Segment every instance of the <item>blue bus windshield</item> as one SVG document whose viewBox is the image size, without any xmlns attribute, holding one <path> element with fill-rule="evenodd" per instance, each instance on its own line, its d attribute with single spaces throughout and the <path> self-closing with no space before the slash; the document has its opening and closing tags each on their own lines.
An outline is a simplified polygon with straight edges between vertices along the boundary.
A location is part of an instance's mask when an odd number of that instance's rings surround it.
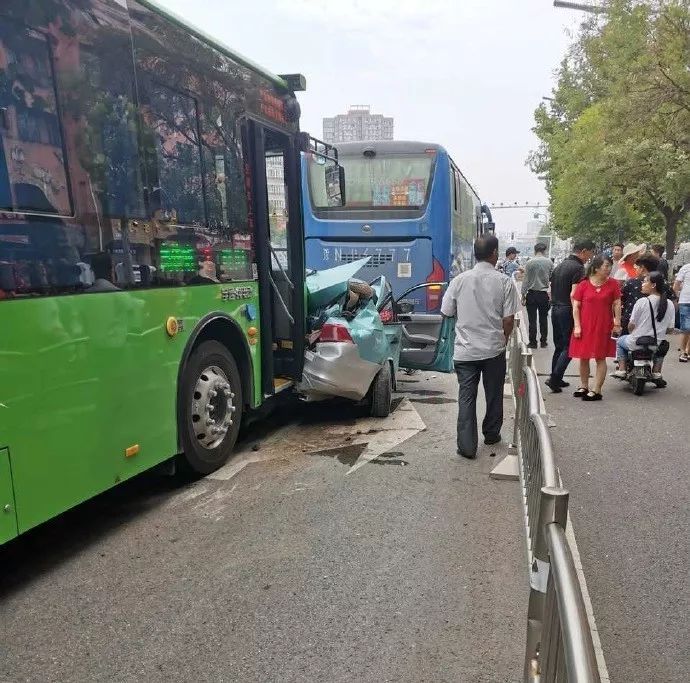
<svg viewBox="0 0 690 683">
<path fill-rule="evenodd" d="M 392 154 L 369 157 L 364 155 L 352 156 L 341 156 L 339 160 L 345 171 L 346 202 L 343 209 L 423 209 L 427 202 L 435 158 L 434 154 L 423 153 L 419 154 Z M 310 172 L 310 182 L 311 198 L 314 208 L 335 208 L 328 205 L 328 200 L 324 191 L 323 174 L 318 163 L 312 162 Z"/>
</svg>

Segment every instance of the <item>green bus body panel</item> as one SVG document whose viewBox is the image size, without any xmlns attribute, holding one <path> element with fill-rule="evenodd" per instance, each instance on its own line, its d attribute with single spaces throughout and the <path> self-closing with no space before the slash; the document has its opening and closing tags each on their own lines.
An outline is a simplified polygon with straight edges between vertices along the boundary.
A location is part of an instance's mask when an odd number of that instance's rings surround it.
<svg viewBox="0 0 690 683">
<path fill-rule="evenodd" d="M 178 374 L 183 352 L 200 319 L 215 311 L 232 317 L 244 332 L 259 322 L 247 320 L 246 305 L 252 303 L 258 315 L 258 283 L 252 281 L 209 285 L 40 298 L 0 302 L 1 329 L 0 352 L 0 447 L 10 448 L 18 529 L 20 533 L 178 453 L 177 398 Z M 254 393 L 249 402 L 256 406 L 261 402 L 260 345 L 248 345 L 252 365 Z M 251 289 L 250 298 L 223 301 L 223 290 L 235 290 L 239 287 Z M 171 339 L 166 332 L 165 322 L 171 316 L 183 321 L 183 330 Z M 140 449 L 138 455 L 126 459 L 124 450 L 136 444 Z M 5 494 L 5 477 L 0 480 L 0 494 Z M 0 526 L 0 543 L 6 530 Z"/>
<path fill-rule="evenodd" d="M 16 508 L 14 499 L 12 477 L 9 455 L 8 449 L 0 449 L 0 544 L 5 542 L 17 536 L 18 532 L 16 516 Z"/>
</svg>

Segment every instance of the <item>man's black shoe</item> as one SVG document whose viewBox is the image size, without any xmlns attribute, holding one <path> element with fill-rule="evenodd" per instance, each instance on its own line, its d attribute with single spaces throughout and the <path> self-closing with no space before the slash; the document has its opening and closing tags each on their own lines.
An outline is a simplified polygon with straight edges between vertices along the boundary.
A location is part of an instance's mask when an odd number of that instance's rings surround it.
<svg viewBox="0 0 690 683">
<path fill-rule="evenodd" d="M 501 442 L 501 438 L 500 434 L 498 435 L 487 435 L 484 440 L 485 445 L 493 445 L 497 444 Z"/>
<path fill-rule="evenodd" d="M 546 341 L 542 341 L 541 344 L 541 348 L 547 348 L 548 346 L 548 342 Z"/>
<path fill-rule="evenodd" d="M 466 454 L 462 452 L 459 450 L 457 450 L 457 454 L 467 459 L 476 459 L 476 453 L 474 454 Z"/>
<path fill-rule="evenodd" d="M 569 387 L 570 385 L 570 383 L 563 380 L 560 380 L 560 382 L 559 386 L 563 388 Z"/>
<path fill-rule="evenodd" d="M 533 343 L 531 342 L 527 344 L 527 348 L 533 349 L 537 349 L 538 347 L 536 343 L 537 342 Z"/>
<path fill-rule="evenodd" d="M 562 387 L 558 385 L 555 384 L 551 379 L 547 379 L 545 382 L 546 386 L 548 386 L 552 392 L 553 393 L 562 393 Z"/>
</svg>

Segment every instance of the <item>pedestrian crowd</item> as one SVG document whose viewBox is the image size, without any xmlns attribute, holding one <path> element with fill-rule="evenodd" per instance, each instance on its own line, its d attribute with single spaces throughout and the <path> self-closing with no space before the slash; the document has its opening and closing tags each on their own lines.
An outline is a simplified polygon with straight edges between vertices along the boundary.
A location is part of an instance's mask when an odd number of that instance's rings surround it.
<svg viewBox="0 0 690 683">
<path fill-rule="evenodd" d="M 554 350 L 547 385 L 553 393 L 559 393 L 570 384 L 563 379 L 572 359 L 579 360 L 579 384 L 573 395 L 585 401 L 600 401 L 607 373 L 607 358 L 616 359 L 617 368 L 612 377 L 627 377 L 628 355 L 644 337 L 653 338 L 655 348 L 652 377 L 658 386 L 666 386 L 662 374 L 663 361 L 669 349 L 668 335 L 675 327 L 681 332 L 680 363 L 690 363 L 690 263 L 682 266 L 668 283 L 670 268 L 662 245 L 615 244 L 610 255 L 597 253 L 592 240 L 577 240 L 569 256 L 557 265 L 546 256 L 547 246 L 541 242 L 535 245 L 534 256 L 522 267 L 517 258 L 519 252 L 513 247 L 506 250 L 504 261 L 498 266 L 498 239 L 491 234 L 475 241 L 476 267 L 455 277 L 444 295 L 441 311 L 444 316 L 456 318 L 454 361 L 459 384 L 457 437 L 458 453 L 467 458 L 476 458 L 478 439 L 476 404 L 479 381 L 483 383 L 486 396 L 486 414 L 481 426 L 485 444 L 498 444 L 503 420 L 503 387 L 506 365 L 506 349 L 521 299 L 527 311 L 529 348 L 546 347 L 548 343 L 548 313 L 551 312 Z M 519 294 L 514 277 L 520 272 L 523 276 Z"/>
</svg>

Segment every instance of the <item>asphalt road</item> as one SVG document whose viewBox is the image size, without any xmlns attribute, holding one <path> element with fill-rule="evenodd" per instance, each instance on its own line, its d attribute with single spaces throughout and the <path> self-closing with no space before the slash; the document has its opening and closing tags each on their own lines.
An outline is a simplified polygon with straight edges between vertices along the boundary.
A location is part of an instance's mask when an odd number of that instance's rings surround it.
<svg viewBox="0 0 690 683">
<path fill-rule="evenodd" d="M 689 573 L 690 548 L 689 501 L 690 464 L 688 445 L 690 438 L 690 365 L 678 364 L 675 337 L 663 372 L 670 385 L 664 390 L 650 389 L 643 397 L 635 397 L 628 385 L 609 378 L 604 387 L 604 402 L 589 404 L 573 398 L 570 389 L 556 396 L 543 386 L 546 408 L 556 422 L 552 435 L 564 483 L 570 492 L 570 513 L 611 679 L 615 683 L 684 683 L 690 680 Z M 547 369 L 551 351 L 538 350 L 538 369 Z M 578 385 L 576 361 L 568 369 L 573 390 Z"/>
<path fill-rule="evenodd" d="M 215 476 L 184 485 L 150 475 L 132 481 L 70 512 L 0 549 L 0 680 L 49 682 L 134 681 L 427 681 L 518 682 L 521 678 L 527 607 L 527 568 L 518 485 L 487 478 L 497 458 L 485 447 L 475 462 L 456 457 L 454 444 L 456 383 L 453 376 L 418 375 L 402 378 L 406 397 L 391 418 L 374 427 L 351 407 L 337 404 L 283 411 L 258 427 L 258 440 L 245 442 L 238 456 Z M 418 432 L 418 412 L 427 429 Z"/>
</svg>

